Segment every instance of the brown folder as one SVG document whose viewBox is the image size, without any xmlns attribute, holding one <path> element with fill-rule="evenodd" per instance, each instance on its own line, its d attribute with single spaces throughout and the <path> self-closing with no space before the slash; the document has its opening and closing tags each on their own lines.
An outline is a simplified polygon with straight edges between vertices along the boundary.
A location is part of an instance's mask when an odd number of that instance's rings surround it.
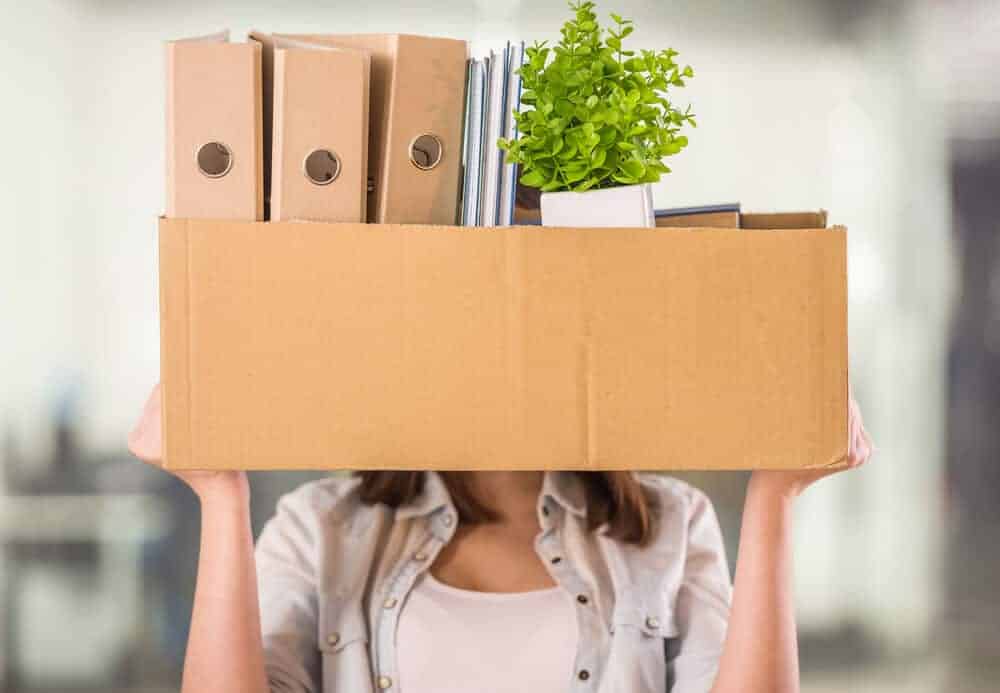
<svg viewBox="0 0 1000 693">
<path fill-rule="evenodd" d="M 166 217 L 259 220 L 263 218 L 263 192 L 261 50 L 256 42 L 230 43 L 226 32 L 215 35 L 166 43 L 167 88 L 166 179 Z"/>
<path fill-rule="evenodd" d="M 746 229 L 811 229 L 827 227 L 827 212 L 823 210 L 812 212 L 783 212 L 761 213 L 744 213 L 740 215 L 740 227 Z"/>
<path fill-rule="evenodd" d="M 367 184 L 368 114 L 370 58 L 366 52 L 280 39 L 276 40 L 273 58 L 273 144 L 271 162 L 270 218 L 275 221 L 298 219 L 337 222 L 363 222 L 366 218 Z"/>
<path fill-rule="evenodd" d="M 657 227 L 690 228 L 739 228 L 740 215 L 739 211 L 726 211 L 722 212 L 711 212 L 675 215 L 671 216 L 658 216 L 654 222 Z"/>
<path fill-rule="evenodd" d="M 461 171 L 462 128 L 467 51 L 466 41 L 400 34 L 328 35 L 280 35 L 288 38 L 358 49 L 371 53 L 368 221 L 381 223 L 455 224 L 457 217 Z"/>
</svg>

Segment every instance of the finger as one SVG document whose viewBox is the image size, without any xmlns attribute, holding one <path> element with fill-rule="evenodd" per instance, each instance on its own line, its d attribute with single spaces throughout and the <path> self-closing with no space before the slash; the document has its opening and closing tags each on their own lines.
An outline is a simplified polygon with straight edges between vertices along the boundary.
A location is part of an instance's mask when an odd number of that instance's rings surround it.
<svg viewBox="0 0 1000 693">
<path fill-rule="evenodd" d="M 853 456 L 854 462 L 854 467 L 861 466 L 867 462 L 871 455 L 871 444 L 867 433 L 863 427 L 859 427 L 857 437 L 857 441 Z"/>
<path fill-rule="evenodd" d="M 135 427 L 128 436 L 128 449 L 137 457 L 145 462 L 154 463 L 158 462 L 161 455 L 161 441 L 160 424 L 161 406 L 159 392 L 159 385 L 153 391 L 146 403 Z"/>
<path fill-rule="evenodd" d="M 148 431 L 146 427 L 139 426 L 130 433 L 128 437 L 128 449 L 135 456 L 146 463 L 155 464 L 159 463 L 160 452 L 158 439 L 154 439 Z"/>
<path fill-rule="evenodd" d="M 859 461 L 859 442 L 860 438 L 859 434 L 860 430 L 858 424 L 858 420 L 855 414 L 855 407 L 852 400 L 849 421 L 849 457 L 848 466 L 853 467 L 857 465 Z"/>
<path fill-rule="evenodd" d="M 873 455 L 874 451 L 874 444 L 867 430 L 862 426 L 861 430 L 864 446 L 864 454 L 862 463 L 869 461 Z"/>
</svg>

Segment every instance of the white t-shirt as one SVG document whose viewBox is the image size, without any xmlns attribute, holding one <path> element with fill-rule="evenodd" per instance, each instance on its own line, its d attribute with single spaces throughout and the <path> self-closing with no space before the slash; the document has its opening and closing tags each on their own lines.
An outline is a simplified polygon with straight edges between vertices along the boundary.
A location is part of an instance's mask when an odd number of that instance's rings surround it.
<svg viewBox="0 0 1000 693">
<path fill-rule="evenodd" d="M 555 692 L 568 690 L 574 674 L 574 660 L 578 647 L 578 625 L 571 596 L 560 586 L 527 592 L 509 593 L 478 592 L 456 588 L 440 582 L 427 571 L 420 577 L 407 598 L 400 614 L 397 635 L 398 667 L 401 693 L 518 693 L 533 691 Z"/>
</svg>

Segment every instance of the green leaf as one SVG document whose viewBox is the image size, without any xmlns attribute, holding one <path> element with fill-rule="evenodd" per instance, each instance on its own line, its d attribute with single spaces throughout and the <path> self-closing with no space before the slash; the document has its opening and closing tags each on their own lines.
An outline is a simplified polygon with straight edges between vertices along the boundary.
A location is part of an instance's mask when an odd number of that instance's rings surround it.
<svg viewBox="0 0 1000 693">
<path fill-rule="evenodd" d="M 642 162 L 636 159 L 627 159 L 619 162 L 619 169 L 628 176 L 636 180 L 645 175 L 646 168 Z"/>
<path fill-rule="evenodd" d="M 520 182 L 526 186 L 538 188 L 546 182 L 546 178 L 536 169 L 532 169 L 525 172 L 520 178 Z"/>
<path fill-rule="evenodd" d="M 586 100 L 585 104 L 587 108 L 594 108 L 598 104 L 599 100 L 596 95 L 590 95 Z"/>
<path fill-rule="evenodd" d="M 558 155 L 559 160 L 569 160 L 573 158 L 577 154 L 579 150 L 578 146 L 574 143 L 571 143 L 562 149 Z"/>
</svg>

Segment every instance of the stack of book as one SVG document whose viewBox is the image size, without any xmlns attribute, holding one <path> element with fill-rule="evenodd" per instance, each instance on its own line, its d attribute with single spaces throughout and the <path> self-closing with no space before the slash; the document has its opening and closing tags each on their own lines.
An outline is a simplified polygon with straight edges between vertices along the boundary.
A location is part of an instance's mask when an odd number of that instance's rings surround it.
<svg viewBox="0 0 1000 693">
<path fill-rule="evenodd" d="M 463 136 L 463 169 L 462 196 L 459 219 L 462 226 L 505 226 L 513 223 L 517 171 L 515 165 L 506 162 L 504 152 L 497 147 L 498 138 L 517 138 L 517 130 L 513 115 L 520 107 L 521 78 L 518 72 L 524 57 L 524 42 L 514 44 L 509 42 L 503 49 L 493 50 L 487 57 L 469 60 L 467 73 L 465 118 Z"/>
</svg>

